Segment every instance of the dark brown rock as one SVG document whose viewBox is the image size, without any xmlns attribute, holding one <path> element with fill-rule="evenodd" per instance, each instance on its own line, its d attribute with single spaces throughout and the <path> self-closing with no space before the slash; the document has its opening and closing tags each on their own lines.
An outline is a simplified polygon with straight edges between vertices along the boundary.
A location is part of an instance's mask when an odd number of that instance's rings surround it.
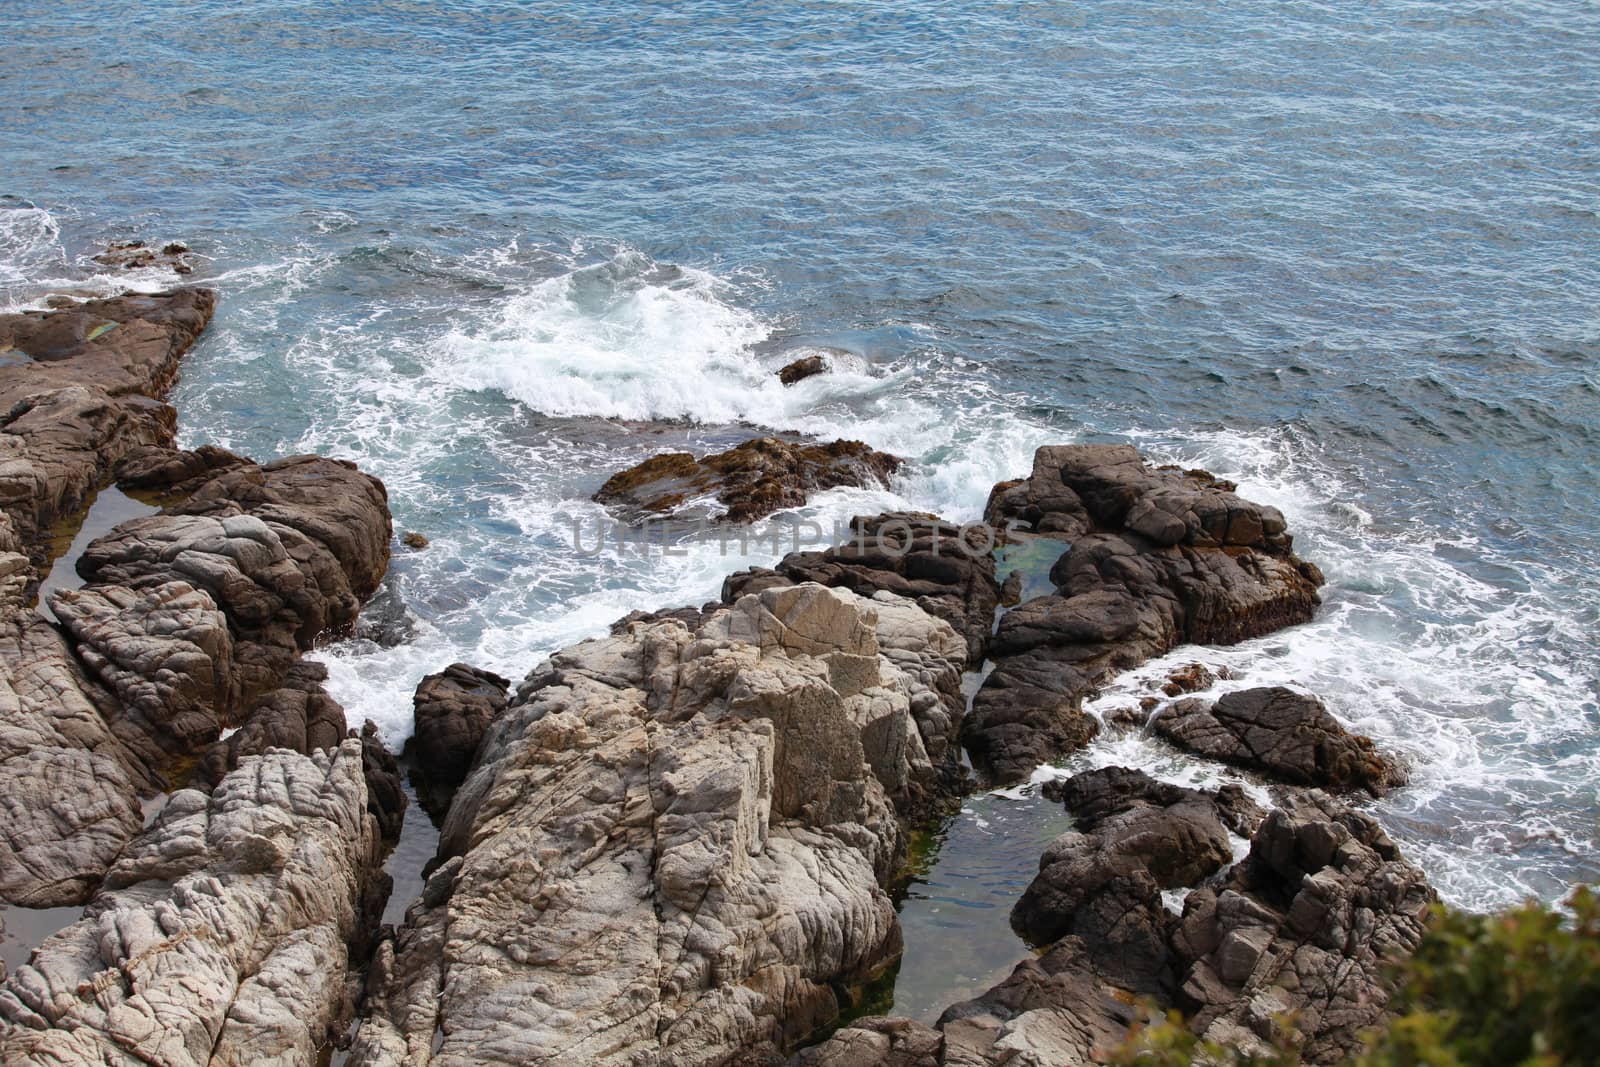
<svg viewBox="0 0 1600 1067">
<path fill-rule="evenodd" d="M 126 490 L 153 492 L 174 495 L 187 495 L 223 471 L 254 465 L 250 459 L 213 445 L 204 445 L 194 450 L 179 450 L 163 446 L 148 445 L 133 448 L 115 465 L 115 476 L 118 486 Z"/>
<path fill-rule="evenodd" d="M 1177 978 L 1166 943 L 1175 919 L 1162 905 L 1160 891 L 1188 886 L 1221 869 L 1232 857 L 1227 831 L 1213 795 L 1156 781 L 1136 770 L 1111 767 L 1081 774 L 1061 784 L 1060 795 L 1076 821 L 1076 828 L 1053 841 L 1040 859 L 1040 871 L 1012 911 L 1011 922 L 1018 935 L 1036 945 L 1047 945 L 1071 934 L 1084 940 L 1100 973 L 1115 976 L 1121 988 L 1169 998 L 1176 992 Z"/>
<path fill-rule="evenodd" d="M 825 373 L 830 369 L 826 359 L 819 353 L 794 360 L 779 370 L 778 375 L 781 384 L 788 386 L 810 377 Z"/>
<path fill-rule="evenodd" d="M 1041 447 L 1030 478 L 997 486 L 986 510 L 991 525 L 1015 524 L 1072 542 L 1050 572 L 1057 592 L 1023 603 L 1002 618 L 990 649 L 996 666 L 977 695 L 962 735 L 979 769 L 997 784 L 1020 780 L 1038 764 L 1086 743 L 1097 727 L 1081 713 L 1082 699 L 1114 675 L 1183 643 L 1233 643 L 1309 619 L 1319 601 L 1315 573 L 1295 556 L 1280 512 L 1239 498 L 1228 484 L 1201 472 L 1149 468 L 1131 446 L 1072 446 Z"/>
<path fill-rule="evenodd" d="M 175 429 L 175 412 L 160 400 L 176 378 L 179 360 L 209 322 L 216 297 L 207 289 L 183 289 L 168 293 L 88 301 L 64 310 L 0 315 L 0 352 L 17 351 L 23 360 L 0 367 L 0 508 L 9 513 L 25 544 L 36 544 L 45 529 L 80 508 L 92 491 L 104 484 L 118 460 L 140 445 L 169 444 Z"/>
<path fill-rule="evenodd" d="M 1383 1021 L 1389 990 L 1385 969 L 1417 948 L 1434 894 L 1422 872 L 1405 860 L 1374 820 L 1319 792 L 1291 796 L 1267 818 L 1253 839 L 1251 852 L 1220 887 L 1200 889 L 1189 896 L 1173 945 L 1186 975 L 1180 1005 L 1194 1014 L 1193 1027 L 1209 1039 L 1246 1052 L 1270 1039 L 1281 1016 L 1292 1013 L 1303 1037 L 1302 1061 L 1309 1064 L 1338 1064 L 1359 1048 L 1361 1032 Z"/>
<path fill-rule="evenodd" d="M 289 669 L 281 687 L 263 694 L 246 714 L 244 724 L 224 739 L 214 742 L 205 752 L 188 784 L 208 791 L 238 767 L 242 758 L 262 754 L 273 748 L 287 749 L 303 754 L 337 748 L 347 735 L 346 717 L 342 706 L 322 688 L 328 673 L 323 665 L 302 660 Z"/>
<path fill-rule="evenodd" d="M 435 821 L 441 820 L 448 810 L 455 791 L 467 775 L 483 737 L 491 722 L 506 708 L 510 681 L 496 674 L 456 662 L 439 673 L 425 677 L 414 694 L 414 733 L 405 750 L 412 782 L 422 806 Z"/>
<path fill-rule="evenodd" d="M 1416 948 L 1433 894 L 1421 872 L 1404 860 L 1374 821 L 1319 792 L 1292 795 L 1254 831 L 1250 855 L 1215 884 L 1191 891 L 1179 918 L 1160 900 L 1158 869 L 1182 877 L 1161 855 L 1206 857 L 1217 827 L 1204 808 L 1243 827 L 1262 818 L 1234 786 L 1210 795 L 1154 781 L 1136 771 L 1110 767 L 1058 785 L 1079 820 L 1079 841 L 1053 846 L 1041 879 L 1071 852 L 1087 862 L 1083 870 L 1050 888 L 1074 929 L 989 991 L 946 1010 L 933 1030 L 900 1018 L 859 1020 L 790 1060 L 792 1067 L 853 1067 L 874 1053 L 920 1067 L 1001 1067 L 1008 1064 L 1085 1064 L 1106 1062 L 1144 1013 L 1139 1001 L 1150 997 L 1157 1009 L 1194 1012 L 1193 1025 L 1205 1038 L 1244 1055 L 1259 1051 L 1287 1014 L 1305 1036 L 1301 1059 L 1308 1064 L 1338 1064 L 1359 1048 L 1361 1031 L 1383 1022 L 1388 994 L 1384 968 Z M 1175 809 L 1205 828 L 1198 838 L 1164 821 Z M 1030 906 L 1044 905 L 1047 894 L 1031 889 Z"/>
<path fill-rule="evenodd" d="M 379 738 L 377 725 L 366 719 L 359 733 L 350 730 L 349 737 L 359 739 L 362 747 L 363 773 L 368 792 L 367 811 L 374 819 L 383 840 L 392 843 L 398 840 L 408 801 L 402 786 L 399 763 Z M 385 886 L 373 912 L 374 926 L 387 898 L 389 887 Z"/>
<path fill-rule="evenodd" d="M 726 512 L 720 518 L 736 523 L 748 523 L 786 508 L 801 506 L 812 493 L 842 486 L 884 486 L 903 461 L 857 441 L 837 441 L 827 444 L 809 444 L 764 437 L 748 441 L 729 450 L 698 459 L 689 453 L 662 453 L 611 477 L 593 497 L 598 502 L 619 507 L 630 518 L 679 513 L 686 505 L 714 496 Z"/>
<path fill-rule="evenodd" d="M 1212 703 L 1197 699 L 1180 701 L 1154 719 L 1154 731 L 1186 750 L 1261 772 L 1288 784 L 1316 786 L 1335 790 L 1364 789 L 1377 796 L 1408 780 L 1400 764 L 1379 754 L 1370 738 L 1348 732 L 1316 697 L 1281 687 L 1246 689 L 1225 694 Z"/>
<path fill-rule="evenodd" d="M 1194 693 L 1211 687 L 1216 681 L 1216 676 L 1202 663 L 1193 663 L 1169 673 L 1167 680 L 1162 689 L 1167 696 L 1174 697 L 1184 693 Z"/>
<path fill-rule="evenodd" d="M 347 463 L 315 457 L 295 457 L 264 465 L 231 466 L 161 513 L 125 523 L 88 545 L 77 564 L 84 588 L 54 592 L 50 602 L 81 658 L 118 700 L 105 713 L 117 738 L 149 768 L 164 771 L 182 766 L 226 726 L 246 722 L 259 699 L 287 685 L 301 653 L 325 633 L 348 631 L 387 565 L 391 525 L 382 484 Z"/>
</svg>

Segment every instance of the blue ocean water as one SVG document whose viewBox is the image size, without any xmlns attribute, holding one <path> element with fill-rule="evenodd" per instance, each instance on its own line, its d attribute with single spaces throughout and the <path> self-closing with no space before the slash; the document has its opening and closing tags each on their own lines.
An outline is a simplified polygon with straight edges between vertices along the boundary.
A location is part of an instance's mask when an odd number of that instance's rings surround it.
<svg viewBox="0 0 1600 1067">
<path fill-rule="evenodd" d="M 393 648 L 356 640 L 325 649 L 340 699 L 403 741 L 416 679 L 458 658 L 520 676 L 545 652 L 592 634 L 628 610 L 708 599 L 727 571 L 775 555 L 693 546 L 684 558 L 591 558 L 572 547 L 572 522 L 599 519 L 587 497 L 609 473 L 657 450 L 729 441 L 737 423 L 861 438 L 913 461 L 891 491 L 829 493 L 805 511 L 821 521 L 895 505 L 975 518 L 993 481 L 1024 473 L 1038 443 L 1128 439 L 1157 455 L 1221 472 L 1289 514 L 1301 551 L 1328 570 L 1327 605 L 1314 623 L 1233 649 L 1185 649 L 1108 693 L 1105 706 L 1134 698 L 1165 665 L 1199 660 L 1234 671 L 1233 686 L 1288 681 L 1318 691 L 1346 721 L 1413 762 L 1415 783 L 1373 807 L 1453 902 L 1482 909 L 1600 879 L 1600 656 L 1594 636 L 1600 617 L 1600 10 L 1580 3 L 857 3 L 128 3 L 107 9 L 10 0 L 0 78 L 0 303 L 23 305 L 58 284 L 114 289 L 85 257 L 111 238 L 185 239 L 204 259 L 198 277 L 224 294 L 212 329 L 189 358 L 175 397 L 185 443 L 217 442 L 260 456 L 314 450 L 352 457 L 388 483 L 398 526 L 432 538 L 429 550 L 397 554 L 391 586 L 416 619 L 413 639 Z M 977 799 L 946 841 L 951 853 L 907 903 L 908 973 L 953 968 L 920 934 L 995 940 L 1033 849 L 1005 843 L 1046 817 L 1027 793 Z M 1136 737 L 1102 744 L 1078 762 L 1135 762 L 1181 778 L 1215 773 Z M 809 346 L 836 351 L 840 372 L 783 390 L 770 371 Z M 901 998 L 905 1011 L 930 1007 L 944 987 Z"/>
</svg>

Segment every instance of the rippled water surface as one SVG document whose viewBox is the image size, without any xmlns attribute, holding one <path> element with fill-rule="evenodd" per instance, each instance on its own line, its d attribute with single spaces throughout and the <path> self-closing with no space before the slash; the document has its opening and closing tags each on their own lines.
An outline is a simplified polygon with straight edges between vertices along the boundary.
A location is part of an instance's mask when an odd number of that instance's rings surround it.
<svg viewBox="0 0 1600 1067">
<path fill-rule="evenodd" d="M 1023 473 L 1040 442 L 1115 439 L 1237 479 L 1246 495 L 1279 505 L 1331 583 L 1314 623 L 1232 649 L 1184 649 L 1170 660 L 1230 666 L 1241 685 L 1288 681 L 1320 692 L 1343 719 L 1414 763 L 1414 784 L 1373 807 L 1453 902 L 1487 908 L 1597 878 L 1600 489 L 1600 13 L 1570 3 L 1174 4 L 278 4 L 85 6 L 11 3 L 0 83 L 0 301 L 25 304 L 56 282 L 103 288 L 82 257 L 113 237 L 188 240 L 224 298 L 177 391 L 185 443 L 217 442 L 261 456 L 315 449 L 353 458 L 388 482 L 398 527 L 427 533 L 430 549 L 397 555 L 391 584 L 416 618 L 412 641 L 390 649 L 357 640 L 325 650 L 340 699 L 402 741 L 418 677 L 460 658 L 521 677 L 539 657 L 633 609 L 708 599 L 731 568 L 772 559 L 771 547 L 643 560 L 574 552 L 571 525 L 599 517 L 587 498 L 611 470 L 663 448 L 726 444 L 736 423 L 862 438 L 913 461 L 890 492 L 834 492 L 806 511 L 823 520 L 894 505 L 975 518 L 993 481 Z M 1035 799 L 976 798 L 904 909 L 911 945 L 900 982 L 919 1012 L 1009 961 L 947 951 L 965 938 L 1014 959 L 1003 918 L 1030 866 L 1047 812 Z M 1178 777 L 1212 773 L 1136 738 L 1109 741 L 1083 759 L 1139 763 Z M 842 350 L 840 373 L 782 390 L 769 373 L 807 345 Z M 982 823 L 1016 831 L 987 848 Z"/>
</svg>

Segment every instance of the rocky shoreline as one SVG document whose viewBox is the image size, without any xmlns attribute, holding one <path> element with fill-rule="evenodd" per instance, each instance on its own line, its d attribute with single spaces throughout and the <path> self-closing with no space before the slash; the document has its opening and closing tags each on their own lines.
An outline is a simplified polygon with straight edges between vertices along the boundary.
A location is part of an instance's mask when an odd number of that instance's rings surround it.
<svg viewBox="0 0 1600 1067">
<path fill-rule="evenodd" d="M 4 648 L 0 897 L 9 908 L 85 907 L 0 984 L 0 1055 L 9 1063 L 311 1063 L 348 1039 L 355 1064 L 1065 1064 L 1097 1062 L 1151 1003 L 1192 1014 L 1197 1031 L 1241 1049 L 1269 1038 L 1281 1014 L 1298 1013 L 1307 1063 L 1335 1063 L 1384 1012 L 1383 965 L 1415 949 L 1433 891 L 1372 820 L 1334 796 L 1403 786 L 1405 770 L 1344 729 L 1313 697 L 1282 688 L 1206 695 L 1206 677 L 1173 684 L 1190 695 L 1133 726 L 1272 785 L 1271 812 L 1234 787 L 1204 793 L 1114 767 L 1051 784 L 1076 824 L 1047 848 L 1011 924 L 1039 953 L 981 996 L 950 1007 L 935 1025 L 864 1014 L 869 986 L 898 963 L 903 941 L 890 892 L 905 872 L 911 837 L 976 790 L 1024 781 L 1041 765 L 1092 742 L 1102 725 L 1083 705 L 1111 677 L 1183 644 L 1237 643 L 1311 618 L 1322 573 L 1297 555 L 1283 516 L 1204 472 L 1151 467 L 1129 446 L 1046 446 L 1028 477 L 994 487 L 982 535 L 926 514 L 859 517 L 848 542 L 728 576 L 718 602 L 635 615 L 535 666 L 519 684 L 465 664 L 443 665 L 418 688 L 405 766 L 441 837 L 422 891 L 396 930 L 377 926 L 391 887 L 382 865 L 404 814 L 401 768 L 370 727 L 354 730 L 305 651 L 351 630 L 383 579 L 395 535 L 382 483 L 345 462 L 305 455 L 261 463 L 214 448 L 175 450 L 176 413 L 163 399 L 216 304 L 208 289 L 188 288 L 0 316 L 0 585 Z M 716 497 L 722 521 L 750 521 L 827 487 L 886 481 L 901 461 L 855 442 L 796 443 L 769 436 L 712 456 L 660 455 L 610 479 L 597 495 L 631 519 Z M 35 609 L 51 531 L 111 485 L 160 506 L 95 538 L 74 563 L 83 586 L 46 593 L 53 621 Z M 1053 554 L 1048 593 L 1021 601 L 1022 576 L 997 571 L 996 534 Z"/>
</svg>

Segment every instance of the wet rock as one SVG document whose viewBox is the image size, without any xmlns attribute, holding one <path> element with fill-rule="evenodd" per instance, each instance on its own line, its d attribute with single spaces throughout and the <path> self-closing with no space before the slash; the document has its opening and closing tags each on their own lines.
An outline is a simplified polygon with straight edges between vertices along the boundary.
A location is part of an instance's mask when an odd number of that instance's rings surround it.
<svg viewBox="0 0 1600 1067">
<path fill-rule="evenodd" d="M 191 785 L 208 791 L 238 767 L 243 758 L 265 754 L 269 749 L 284 749 L 304 754 L 338 747 L 347 734 L 345 711 L 323 688 L 328 672 L 322 664 L 300 661 L 290 668 L 281 687 L 263 694 L 246 714 L 244 724 L 206 749 L 190 780 Z"/>
<path fill-rule="evenodd" d="M 789 386 L 807 378 L 826 373 L 830 369 L 827 360 L 820 354 L 814 354 L 794 360 L 779 370 L 778 375 L 781 384 Z"/>
<path fill-rule="evenodd" d="M 1211 687 L 1217 681 L 1216 677 L 1203 663 L 1192 663 L 1168 674 L 1166 682 L 1161 689 L 1168 697 L 1175 697 L 1185 693 L 1194 693 Z"/>
<path fill-rule="evenodd" d="M 1011 523 L 1072 542 L 1050 572 L 1057 592 L 1022 603 L 1002 618 L 990 648 L 996 666 L 977 695 L 962 736 L 980 770 L 995 784 L 1021 780 L 1039 763 L 1087 743 L 1097 726 L 1081 712 L 1082 699 L 1112 676 L 1183 643 L 1233 643 L 1309 619 L 1319 601 L 1319 575 L 1295 556 L 1283 517 L 1276 510 L 1241 499 L 1228 484 L 1202 472 L 1148 467 L 1131 446 L 1071 446 L 1040 448 L 1030 478 L 997 486 L 987 507 L 987 520 L 996 527 Z"/>
<path fill-rule="evenodd" d="M 1120 988 L 1170 999 L 1176 990 L 1178 978 L 1166 943 L 1176 920 L 1161 903 L 1161 891 L 1189 886 L 1218 871 L 1232 859 L 1228 833 L 1214 797 L 1206 793 L 1159 782 L 1138 771 L 1113 766 L 1075 776 L 1060 785 L 1060 796 L 1075 818 L 1077 828 L 1055 839 L 1040 858 L 1040 871 L 1011 912 L 1012 929 L 1033 945 L 1048 945 L 1070 935 L 1083 940 L 1099 973 L 1114 977 Z"/>
<path fill-rule="evenodd" d="M 733 523 L 749 523 L 783 509 L 801 506 L 815 492 L 842 486 L 883 487 L 903 461 L 857 441 L 811 444 L 764 437 L 748 441 L 726 451 L 698 459 L 689 453 L 662 453 L 611 477 L 593 497 L 598 502 L 618 507 L 630 519 L 679 513 L 687 506 L 713 497 L 725 511 L 718 517 Z"/>
<path fill-rule="evenodd" d="M 899 932 L 885 887 L 903 860 L 905 831 L 893 800 L 933 773 L 912 706 L 941 701 L 941 680 L 958 672 L 963 642 L 947 625 L 886 594 L 872 599 L 808 583 L 744 596 L 690 630 L 678 620 L 632 624 L 624 634 L 567 648 L 533 670 L 489 729 L 443 828 L 438 866 L 394 942 L 380 946 L 369 1004 L 351 1063 L 393 1063 L 431 1047 L 431 1062 L 527 1063 L 754 1062 L 786 1052 L 841 1011 L 839 991 L 861 985 L 899 954 Z M 957 657 L 940 663 L 930 647 Z"/>
<path fill-rule="evenodd" d="M 295 457 L 262 466 L 231 467 L 193 491 L 183 502 L 160 513 L 124 523 L 87 547 L 76 565 L 85 587 L 53 592 L 50 604 L 71 636 L 78 655 L 117 699 L 107 715 L 113 732 L 147 767 L 161 771 L 184 763 L 228 725 L 241 722 L 262 697 L 285 686 L 300 656 L 321 634 L 349 629 L 387 564 L 390 522 L 382 485 L 346 463 L 314 457 Z"/>
<path fill-rule="evenodd" d="M 368 793 L 367 811 L 373 818 L 383 840 L 391 845 L 398 841 L 408 801 L 402 786 L 401 771 L 398 761 L 382 742 L 377 725 L 370 719 L 364 722 L 359 732 L 351 729 L 349 737 L 360 741 L 362 747 L 363 771 Z M 390 886 L 384 885 L 381 897 L 375 901 L 374 914 L 380 914 L 386 901 Z"/>
<path fill-rule="evenodd" d="M 848 541 L 825 550 L 789 553 L 773 570 L 757 568 L 735 573 L 723 582 L 723 601 L 771 587 L 808 581 L 848 589 L 867 597 L 880 590 L 913 600 L 925 611 L 950 623 L 967 640 L 969 668 L 982 663 L 1000 596 L 987 530 L 968 530 L 924 513 L 888 513 L 871 518 L 853 518 Z"/>
<path fill-rule="evenodd" d="M 1211 704 L 1199 699 L 1179 701 L 1154 720 L 1154 732 L 1189 751 L 1254 770 L 1289 784 L 1317 786 L 1337 790 L 1364 789 L 1377 796 L 1408 780 L 1400 764 L 1379 754 L 1370 738 L 1349 733 L 1316 697 L 1279 686 L 1229 692 Z"/>
<path fill-rule="evenodd" d="M 97 264 L 123 270 L 163 267 L 183 276 L 194 271 L 193 259 L 187 246 L 179 242 L 170 242 L 157 249 L 140 240 L 129 240 L 110 244 L 105 251 L 92 257 Z"/>
<path fill-rule="evenodd" d="M 338 1030 L 351 942 L 360 934 L 367 883 L 380 868 L 376 829 L 368 816 L 359 742 L 311 757 L 281 752 L 248 759 L 208 796 L 197 791 L 180 790 L 113 866 L 86 916 L 48 939 L 0 986 L 0 1059 L 9 1064 L 110 1063 L 314 1063 L 320 1047 Z"/>
<path fill-rule="evenodd" d="M 169 293 L 87 301 L 65 309 L 0 315 L 0 352 L 18 351 L 26 359 L 0 366 L 0 509 L 8 512 L 25 544 L 34 545 L 51 525 L 77 510 L 123 455 L 140 445 L 169 443 L 175 430 L 175 412 L 159 401 L 176 378 L 179 361 L 209 321 L 216 297 L 207 289 L 182 289 Z"/>
<path fill-rule="evenodd" d="M 117 462 L 114 473 L 118 486 L 125 490 L 155 492 L 175 495 L 187 495 L 224 471 L 254 465 L 248 458 L 216 446 L 204 445 L 194 450 L 180 450 L 158 445 L 146 445 L 133 448 Z"/>
<path fill-rule="evenodd" d="M 414 732 L 405 749 L 411 779 L 421 805 L 436 822 L 444 818 L 457 787 L 465 779 L 488 726 L 506 708 L 509 679 L 458 662 L 423 679 L 414 694 Z"/>
<path fill-rule="evenodd" d="M 1301 1060 L 1309 1064 L 1340 1063 L 1360 1047 L 1360 1033 L 1382 1021 L 1388 999 L 1385 968 L 1416 950 L 1434 894 L 1422 872 L 1406 860 L 1374 820 L 1317 791 L 1287 797 L 1267 818 L 1253 840 L 1250 854 L 1218 888 L 1203 888 L 1189 895 L 1173 945 L 1185 974 L 1181 1005 L 1194 1013 L 1193 1027 L 1207 1038 L 1246 1052 L 1263 1045 L 1284 1013 L 1293 1013 L 1304 1039 Z"/>
<path fill-rule="evenodd" d="M 430 543 L 429 539 L 424 535 L 415 531 L 408 531 L 402 538 L 402 545 L 413 550 L 420 550 L 428 547 Z"/>
</svg>

